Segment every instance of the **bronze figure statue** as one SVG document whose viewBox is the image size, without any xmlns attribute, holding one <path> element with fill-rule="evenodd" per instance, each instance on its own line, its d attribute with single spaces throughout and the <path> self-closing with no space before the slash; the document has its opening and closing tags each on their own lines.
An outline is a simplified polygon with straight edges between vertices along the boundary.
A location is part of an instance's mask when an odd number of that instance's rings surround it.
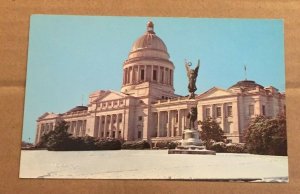
<svg viewBox="0 0 300 194">
<path fill-rule="evenodd" d="M 200 66 L 200 60 L 198 60 L 198 63 L 195 69 L 191 69 L 190 66 L 193 64 L 190 62 L 185 61 L 185 65 L 186 69 L 189 82 L 188 87 L 189 93 L 190 91 L 189 99 L 194 99 L 195 97 L 195 91 L 197 90 L 196 83 L 196 79 L 198 75 L 198 71 Z"/>
<path fill-rule="evenodd" d="M 189 120 L 189 125 L 187 127 L 190 129 L 195 129 L 195 123 L 197 120 L 197 107 L 191 107 L 191 108 L 187 116 L 187 117 Z"/>
</svg>

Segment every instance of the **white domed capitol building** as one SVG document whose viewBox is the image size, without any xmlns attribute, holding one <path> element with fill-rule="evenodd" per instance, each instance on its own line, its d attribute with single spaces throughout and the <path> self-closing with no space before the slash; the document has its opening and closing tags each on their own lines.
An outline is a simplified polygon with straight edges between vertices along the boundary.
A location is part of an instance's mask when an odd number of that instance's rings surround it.
<svg viewBox="0 0 300 194">
<path fill-rule="evenodd" d="M 248 126 L 251 119 L 258 115 L 262 115 L 273 117 L 285 112 L 285 94 L 279 92 L 274 86 L 264 87 L 256 83 L 255 81 L 245 80 L 240 81 L 227 89 L 223 89 L 214 87 L 203 93 L 197 94 L 194 101 L 182 96 L 176 94 L 173 83 L 175 66 L 172 62 L 166 46 L 162 40 L 158 37 L 154 31 L 154 24 L 148 21 L 146 33 L 139 38 L 134 43 L 127 59 L 123 64 L 123 82 L 120 92 L 108 90 L 100 90 L 90 94 L 87 106 L 78 106 L 64 113 L 58 114 L 46 112 L 37 119 L 36 139 L 35 143 L 39 142 L 43 134 L 53 130 L 59 121 L 64 120 L 68 123 L 69 127 L 68 131 L 74 136 L 90 136 L 102 138 L 110 137 L 123 139 L 127 141 L 138 140 L 146 140 L 152 143 L 165 140 L 178 140 L 182 139 L 182 133 L 187 124 L 187 115 L 190 108 L 196 105 L 198 110 L 198 120 L 203 120 L 209 117 L 215 119 L 223 130 L 228 140 L 234 143 L 243 142 L 243 135 Z"/>
</svg>

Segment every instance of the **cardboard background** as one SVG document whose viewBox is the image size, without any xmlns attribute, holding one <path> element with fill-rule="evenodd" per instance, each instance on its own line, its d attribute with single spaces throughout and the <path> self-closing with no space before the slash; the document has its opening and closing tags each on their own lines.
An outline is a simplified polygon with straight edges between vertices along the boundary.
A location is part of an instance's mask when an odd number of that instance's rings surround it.
<svg viewBox="0 0 300 194">
<path fill-rule="evenodd" d="M 295 0 L 267 0 L 263 1 L 257 0 L 218 0 L 203 1 L 197 0 L 173 1 L 169 0 L 159 1 L 161 0 L 148 1 L 128 0 L 124 1 L 118 0 L 97 1 L 93 0 L 29 0 L 25 1 L 19 0 L 11 0 L 0 3 L 0 108 L 1 112 L 0 121 L 0 193 L 111 193 L 214 193 L 252 193 L 300 193 L 300 169 L 298 165 L 300 160 L 299 145 L 300 140 L 298 118 L 299 112 L 300 82 L 299 76 L 300 72 L 300 49 L 299 45 L 300 33 L 300 2 Z M 24 96 L 25 88 L 28 41 L 30 14 L 57 14 L 90 15 L 140 16 L 197 17 L 232 18 L 283 18 L 285 31 L 286 90 L 287 100 L 289 171 L 290 183 L 237 183 L 215 182 L 183 181 L 121 180 L 74 180 L 58 179 L 54 180 L 44 179 L 18 179 L 19 165 Z"/>
</svg>

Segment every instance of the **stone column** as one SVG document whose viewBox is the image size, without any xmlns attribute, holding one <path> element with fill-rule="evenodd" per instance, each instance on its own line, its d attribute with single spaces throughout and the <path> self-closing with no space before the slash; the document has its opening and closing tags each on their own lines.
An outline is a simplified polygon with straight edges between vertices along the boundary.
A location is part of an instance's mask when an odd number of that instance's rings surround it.
<svg viewBox="0 0 300 194">
<path fill-rule="evenodd" d="M 116 118 L 116 131 L 115 138 L 119 138 L 119 114 L 119 113 L 115 115 L 117 115 Z"/>
<path fill-rule="evenodd" d="M 165 77 L 164 74 L 165 69 L 166 68 L 162 67 L 161 72 L 161 83 L 164 84 Z"/>
<path fill-rule="evenodd" d="M 78 121 L 76 121 L 75 127 L 76 125 L 75 130 L 75 135 L 76 137 L 79 136 L 78 128 L 79 130 L 78 125 Z"/>
<path fill-rule="evenodd" d="M 182 124 L 181 111 L 180 109 L 176 110 L 178 111 L 178 129 L 179 135 L 182 135 Z"/>
<path fill-rule="evenodd" d="M 135 84 L 136 82 L 136 66 L 133 66 L 132 74 L 132 78 L 133 82 L 131 82 Z"/>
<path fill-rule="evenodd" d="M 108 116 L 109 115 L 105 115 L 104 118 L 104 132 L 103 137 L 106 138 L 107 136 L 107 122 L 108 118 L 107 120 Z"/>
<path fill-rule="evenodd" d="M 158 67 L 157 70 L 158 68 L 157 73 L 157 82 L 160 83 L 162 83 L 160 81 L 161 79 L 160 66 L 156 66 Z"/>
<path fill-rule="evenodd" d="M 170 137 L 171 125 L 171 118 L 170 111 L 171 110 L 167 111 L 167 118 L 168 116 L 167 124 L 168 122 L 167 127 L 167 137 Z"/>
<path fill-rule="evenodd" d="M 171 137 L 174 137 L 174 125 L 176 122 L 175 118 L 176 114 L 174 111 L 172 111 L 170 117 L 171 115 Z"/>
<path fill-rule="evenodd" d="M 84 134 L 83 135 L 87 134 L 86 133 L 86 120 L 84 120 L 83 123 L 83 128 Z"/>
<path fill-rule="evenodd" d="M 239 121 L 240 123 L 239 116 L 239 111 L 238 102 L 239 104 L 238 100 L 232 102 L 232 122 L 233 120 L 232 126 L 231 133 L 238 134 L 242 132 L 242 131 L 239 130 L 239 125 L 240 127 Z M 242 119 L 241 117 L 241 121 L 244 121 L 243 117 Z M 243 128 L 240 129 L 243 130 Z M 243 124 L 245 123 L 241 123 Z M 242 126 L 244 125 L 240 125 Z"/>
<path fill-rule="evenodd" d="M 223 128 L 222 128 L 224 132 L 227 126 L 226 123 L 227 125 L 226 116 L 226 105 L 224 102 L 222 105 L 222 114 L 221 112 L 222 116 L 221 114 L 222 118 L 222 124 Z"/>
<path fill-rule="evenodd" d="M 78 127 L 78 136 L 81 137 L 82 136 L 82 132 L 81 121 L 79 120 L 77 121 Z"/>
<path fill-rule="evenodd" d="M 157 137 L 160 137 L 160 124 L 161 126 L 160 120 L 160 116 L 161 112 L 159 110 L 157 113 L 157 119 L 158 117 L 157 124 Z"/>
<path fill-rule="evenodd" d="M 36 135 L 35 144 L 37 144 L 40 140 L 40 135 L 41 137 L 40 130 L 40 126 L 41 125 L 37 124 L 36 131 Z"/>
<path fill-rule="evenodd" d="M 110 131 L 109 136 L 112 137 L 113 131 L 113 113 L 110 118 Z"/>
<path fill-rule="evenodd" d="M 101 133 L 102 121 L 102 116 L 99 116 L 98 123 L 97 136 L 98 137 L 100 137 Z"/>
<path fill-rule="evenodd" d="M 153 83 L 154 79 L 153 81 L 154 72 L 153 74 L 154 69 L 152 64 L 151 66 L 151 79 L 150 79 Z"/>
</svg>

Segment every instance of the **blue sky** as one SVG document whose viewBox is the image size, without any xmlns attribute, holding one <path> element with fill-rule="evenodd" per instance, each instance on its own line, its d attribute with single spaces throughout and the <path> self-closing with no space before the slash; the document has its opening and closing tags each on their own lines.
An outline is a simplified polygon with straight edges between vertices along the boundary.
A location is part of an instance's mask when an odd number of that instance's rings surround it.
<svg viewBox="0 0 300 194">
<path fill-rule="evenodd" d="M 184 59 L 188 59 L 194 66 L 199 58 L 201 63 L 197 81 L 197 93 L 201 93 L 215 86 L 226 89 L 238 81 L 245 79 L 244 70 L 244 65 L 247 65 L 247 80 L 253 80 L 264 86 L 273 85 L 281 91 L 285 91 L 285 80 L 283 20 L 275 19 L 222 19 L 135 17 L 71 16 L 45 15 L 31 15 L 27 71 L 23 132 L 23 140 L 35 141 L 36 118 L 46 112 L 63 113 L 75 106 L 87 103 L 89 93 L 101 89 L 108 89 L 120 91 L 122 80 L 122 64 L 127 57 L 135 40 L 146 31 L 146 23 L 151 19 L 154 23 L 154 29 L 156 33 L 166 44 L 171 60 L 175 66 L 174 81 L 175 93 L 182 95 L 187 95 L 187 80 L 184 65 Z"/>
</svg>

